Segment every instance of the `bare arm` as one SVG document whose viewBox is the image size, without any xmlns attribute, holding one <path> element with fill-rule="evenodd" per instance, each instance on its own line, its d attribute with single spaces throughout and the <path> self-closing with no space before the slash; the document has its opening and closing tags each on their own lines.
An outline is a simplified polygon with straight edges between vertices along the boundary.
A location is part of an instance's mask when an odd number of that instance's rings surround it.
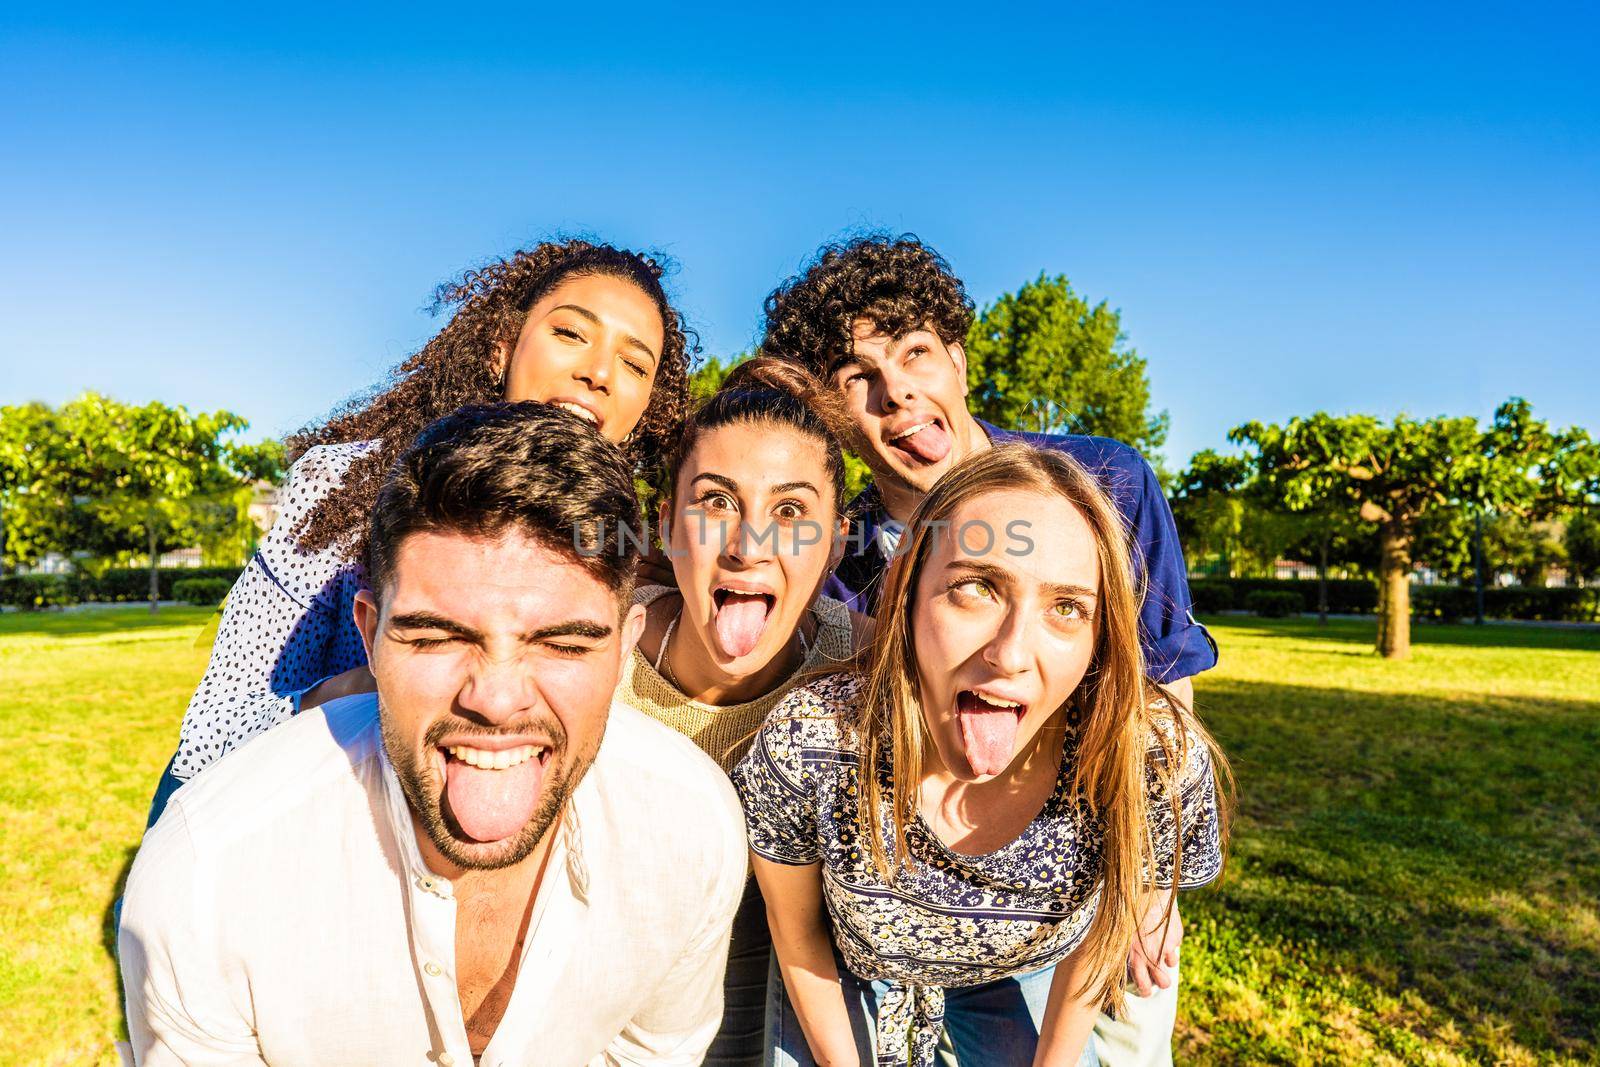
<svg viewBox="0 0 1600 1067">
<path fill-rule="evenodd" d="M 1032 1067 L 1072 1067 L 1077 1064 L 1088 1041 L 1098 1014 L 1099 1005 L 1092 989 L 1075 996 L 1076 988 L 1085 979 L 1080 953 L 1075 952 L 1056 966 L 1052 981 L 1039 1041 Z"/>
<path fill-rule="evenodd" d="M 302 712 L 345 696 L 376 692 L 375 679 L 368 665 L 363 664 L 323 680 L 304 692 L 300 698 L 298 707 Z"/>
<path fill-rule="evenodd" d="M 775 863 L 752 852 L 752 864 L 766 903 L 768 920 L 783 979 L 818 1067 L 860 1067 L 849 1015 L 841 989 L 823 909 L 820 863 L 798 866 Z"/>
</svg>

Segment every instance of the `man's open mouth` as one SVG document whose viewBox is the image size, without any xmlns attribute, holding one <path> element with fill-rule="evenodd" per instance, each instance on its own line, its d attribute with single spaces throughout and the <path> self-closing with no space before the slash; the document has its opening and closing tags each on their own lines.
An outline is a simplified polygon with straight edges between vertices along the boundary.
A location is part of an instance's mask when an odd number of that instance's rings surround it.
<svg viewBox="0 0 1600 1067">
<path fill-rule="evenodd" d="M 495 842 L 514 836 L 534 815 L 553 750 L 549 745 L 528 743 L 512 745 L 473 744 L 463 741 L 437 748 L 444 760 L 445 783 L 443 804 L 466 836 L 478 842 Z"/>
<path fill-rule="evenodd" d="M 888 445 L 897 452 L 917 464 L 929 464 L 941 461 L 950 453 L 952 440 L 947 428 L 940 419 L 934 417 L 920 420 L 897 430 L 886 438 Z"/>
</svg>

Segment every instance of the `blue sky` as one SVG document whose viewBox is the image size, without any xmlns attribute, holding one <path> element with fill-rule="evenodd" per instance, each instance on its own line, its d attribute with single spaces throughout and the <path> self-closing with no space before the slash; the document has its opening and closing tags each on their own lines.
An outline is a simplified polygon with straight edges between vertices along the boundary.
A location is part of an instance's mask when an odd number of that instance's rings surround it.
<svg viewBox="0 0 1600 1067">
<path fill-rule="evenodd" d="M 1600 15 L 1572 6 L 1035 7 L 698 9 L 590 5 L 553 15 L 526 5 L 208 13 L 165 5 L 159 14 L 90 5 L 0 16 L 0 402 L 65 400 L 82 389 L 240 412 L 260 435 L 288 432 L 376 379 L 438 327 L 422 312 L 433 285 L 464 268 L 559 230 L 666 250 L 682 264 L 672 287 L 711 353 L 737 352 L 755 337 L 761 298 L 825 239 L 853 226 L 914 231 L 946 253 L 981 305 L 1043 271 L 1067 273 L 1081 293 L 1117 307 L 1173 425 L 1165 454 L 1174 468 L 1240 422 L 1325 410 L 1488 415 L 1506 395 L 1525 395 L 1552 422 L 1600 426 Z"/>
</svg>

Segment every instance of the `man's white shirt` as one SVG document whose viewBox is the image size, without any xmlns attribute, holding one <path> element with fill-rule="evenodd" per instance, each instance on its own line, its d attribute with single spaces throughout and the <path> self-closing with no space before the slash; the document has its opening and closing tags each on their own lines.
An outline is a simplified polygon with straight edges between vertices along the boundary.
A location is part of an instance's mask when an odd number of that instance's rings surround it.
<svg viewBox="0 0 1600 1067">
<path fill-rule="evenodd" d="M 473 1064 L 456 988 L 455 906 L 449 881 L 430 872 L 422 861 L 406 802 L 382 746 L 375 695 L 336 700 L 267 732 L 181 789 L 143 843 L 127 884 L 119 941 L 132 1044 L 139 1064 L 401 1065 L 467 1067 Z M 685 737 L 622 705 L 614 703 L 599 754 L 567 804 L 535 903 L 510 1004 L 479 1062 L 485 1067 L 698 1063 L 718 1027 L 729 929 L 746 877 L 745 837 L 738 802 L 725 775 Z"/>
</svg>

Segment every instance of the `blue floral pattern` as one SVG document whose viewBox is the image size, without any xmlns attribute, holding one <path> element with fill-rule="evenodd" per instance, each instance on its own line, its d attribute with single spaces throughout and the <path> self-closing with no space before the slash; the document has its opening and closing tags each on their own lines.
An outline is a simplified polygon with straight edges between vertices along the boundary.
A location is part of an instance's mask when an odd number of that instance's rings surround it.
<svg viewBox="0 0 1600 1067">
<path fill-rule="evenodd" d="M 796 689 L 776 708 L 732 776 L 744 806 L 751 849 L 770 861 L 790 865 L 821 864 L 825 899 L 841 955 L 857 978 L 901 984 L 906 993 L 886 999 L 877 1030 L 880 1062 L 930 1064 L 940 1025 L 943 987 L 970 985 L 1037 970 L 1058 963 L 1084 940 L 1099 901 L 1103 828 L 1071 783 L 1079 737 L 1072 724 L 1066 725 L 1061 773 L 1045 806 L 1018 838 L 988 855 L 963 855 L 944 846 L 920 818 L 904 829 L 912 864 L 889 885 L 877 874 L 859 830 L 860 766 L 857 728 L 860 675 L 841 672 Z M 1207 746 L 1191 742 L 1180 777 L 1183 848 L 1179 887 L 1191 888 L 1213 880 L 1221 866 L 1215 790 Z M 1156 851 L 1155 884 L 1170 887 L 1178 828 L 1160 775 L 1177 727 L 1171 716 L 1162 716 L 1166 737 L 1151 739 L 1150 824 Z M 892 767 L 877 768 L 886 796 L 892 784 Z"/>
</svg>

